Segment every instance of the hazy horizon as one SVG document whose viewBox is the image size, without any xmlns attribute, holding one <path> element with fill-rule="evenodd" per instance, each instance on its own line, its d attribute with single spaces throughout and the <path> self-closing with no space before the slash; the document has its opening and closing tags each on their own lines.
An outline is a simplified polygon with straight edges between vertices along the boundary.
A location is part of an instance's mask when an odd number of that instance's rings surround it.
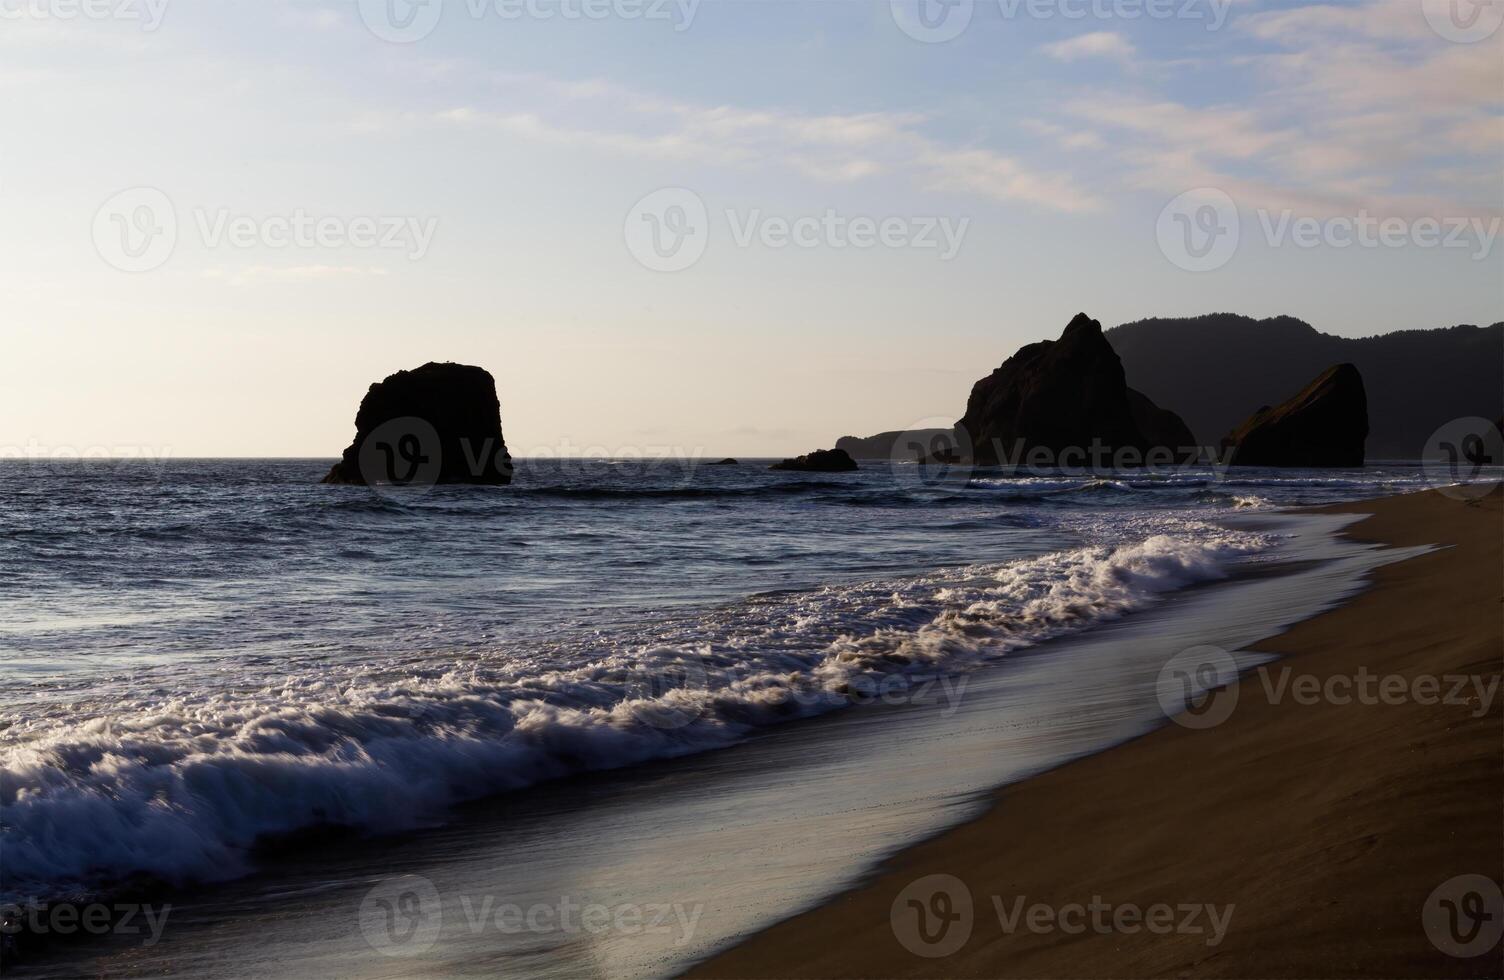
<svg viewBox="0 0 1504 980">
<path fill-rule="evenodd" d="M 1321 332 L 1350 337 L 1504 320 L 1504 249 L 1497 240 L 1504 189 L 1504 13 L 1495 5 L 1463 25 L 1430 0 L 1311 4 L 1240 0 L 989 0 L 805 3 L 740 0 L 366 0 L 198 6 L 172 0 L 111 0 L 84 14 L 64 0 L 32 0 L 5 8 L 0 78 L 46 98 L 8 99 L 0 116 L 15 142 L 0 160 L 9 355 L 0 369 L 7 455 L 142 454 L 180 457 L 333 458 L 350 442 L 357 404 L 371 382 L 432 360 L 480 364 L 496 377 L 507 444 L 517 456 L 673 452 L 774 458 L 830 445 L 837 438 L 960 418 L 970 386 L 1024 343 L 1055 337 L 1078 310 L 1111 325 L 1218 311 L 1301 318 Z"/>
<path fill-rule="evenodd" d="M 989 372 L 1015 351 L 1009 351 L 961 387 L 955 419 L 942 414 L 912 420 L 904 424 L 878 426 L 814 437 L 811 443 L 787 446 L 773 451 L 740 452 L 723 450 L 718 444 L 690 445 L 644 442 L 633 445 L 607 446 L 586 437 L 579 439 L 568 437 L 555 444 L 520 445 L 507 421 L 505 392 L 498 380 L 502 412 L 502 423 L 510 454 L 517 460 L 625 458 L 707 461 L 729 456 L 751 459 L 778 459 L 800 454 L 814 448 L 827 448 L 843 436 L 867 437 L 889 431 L 950 425 L 959 418 L 972 384 Z M 79 458 L 164 460 L 321 460 L 338 458 L 344 446 L 325 452 L 297 453 L 183 453 L 170 446 L 142 446 L 30 447 L 35 451 L 28 455 L 26 446 L 0 447 L 0 462 L 7 459 L 46 458 L 58 459 Z M 352 396 L 346 441 L 355 433 L 354 415 L 366 386 Z M 1452 324 L 1430 328 L 1400 328 L 1380 334 L 1354 336 L 1377 336 L 1409 330 L 1442 330 L 1460 326 L 1486 327 L 1495 324 Z M 1056 339 L 1057 334 L 1033 338 L 1022 343 Z M 1192 314 L 1182 319 L 1194 319 L 1202 314 Z M 1104 332 L 1113 328 L 1104 325 Z"/>
</svg>

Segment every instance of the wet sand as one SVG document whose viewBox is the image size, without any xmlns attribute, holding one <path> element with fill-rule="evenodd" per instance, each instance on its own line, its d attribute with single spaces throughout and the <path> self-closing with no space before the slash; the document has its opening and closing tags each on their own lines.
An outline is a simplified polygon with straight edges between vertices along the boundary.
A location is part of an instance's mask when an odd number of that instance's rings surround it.
<svg viewBox="0 0 1504 980">
<path fill-rule="evenodd" d="M 1483 500 L 1465 501 L 1430 492 L 1332 508 L 1333 512 L 1371 514 L 1347 532 L 1353 538 L 1399 546 L 1439 544 L 1447 547 L 1375 570 L 1372 589 L 1252 648 L 1281 656 L 1213 697 L 1236 703 L 1226 720 L 1205 729 L 1173 724 L 1102 753 L 996 791 L 985 815 L 892 857 L 863 885 L 763 931 L 691 970 L 698 977 L 1138 977 L 1408 977 L 1504 975 L 1500 945 L 1469 959 L 1445 954 L 1445 915 L 1428 926 L 1422 911 L 1448 897 L 1467 905 L 1466 892 L 1432 894 L 1456 875 L 1504 877 L 1504 726 L 1497 692 L 1504 644 L 1504 515 L 1498 489 Z M 1340 695 L 1358 678 L 1350 698 L 1300 697 L 1278 682 L 1302 675 Z M 1204 912 L 1192 923 L 1180 907 L 1208 904 L 1225 917 L 1226 932 L 1216 943 Z M 1151 932 L 1122 909 L 1148 910 L 1162 902 L 1175 910 Z M 994 898 L 1008 914 L 1042 905 L 1035 930 L 1024 917 L 1005 929 Z M 1405 680 L 1363 682 L 1364 674 Z M 1453 698 L 1454 675 L 1468 682 Z M 920 937 L 919 909 L 930 916 Z M 1085 920 L 1065 910 L 1085 906 Z M 1359 696 L 1367 683 L 1379 696 Z M 1112 911 L 1092 913 L 1094 900 Z"/>
</svg>

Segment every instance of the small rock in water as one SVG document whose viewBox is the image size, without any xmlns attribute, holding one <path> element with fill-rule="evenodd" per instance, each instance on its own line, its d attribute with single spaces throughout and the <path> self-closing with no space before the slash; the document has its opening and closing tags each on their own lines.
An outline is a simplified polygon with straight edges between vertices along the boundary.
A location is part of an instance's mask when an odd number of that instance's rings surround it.
<svg viewBox="0 0 1504 980">
<path fill-rule="evenodd" d="M 846 472 L 858 470 L 858 466 L 848 453 L 840 449 L 830 449 L 817 451 L 774 464 L 770 469 L 805 472 Z"/>
</svg>

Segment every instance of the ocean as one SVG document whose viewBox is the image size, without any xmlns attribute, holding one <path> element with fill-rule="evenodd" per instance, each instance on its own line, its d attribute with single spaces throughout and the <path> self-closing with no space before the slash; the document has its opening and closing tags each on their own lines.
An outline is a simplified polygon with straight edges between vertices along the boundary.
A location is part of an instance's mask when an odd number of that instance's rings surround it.
<svg viewBox="0 0 1504 980">
<path fill-rule="evenodd" d="M 769 759 L 779 745 L 800 747 L 778 770 L 788 794 L 819 793 L 795 776 L 855 729 L 933 733 L 970 718 L 955 739 L 973 739 L 981 703 L 990 725 L 1028 711 L 1065 718 L 1088 675 L 1101 702 L 1138 698 L 1099 729 L 1032 740 L 1009 765 L 930 755 L 895 814 L 833 843 L 828 828 L 810 832 L 833 862 L 727 914 L 692 946 L 704 950 L 858 873 L 866 860 L 945 821 L 935 806 L 1143 730 L 1144 672 L 1173 653 L 1170 607 L 1242 581 L 1246 590 L 1305 574 L 1307 585 L 1201 615 L 1246 642 L 1351 591 L 1374 562 L 1369 549 L 1334 545 L 1340 523 L 1297 520 L 1289 509 L 1427 489 L 1434 475 L 1412 464 L 1337 471 L 1185 470 L 1162 474 L 1011 476 L 995 469 L 944 473 L 871 462 L 851 475 L 769 472 L 767 460 L 724 466 L 641 460 L 520 460 L 512 487 L 376 488 L 318 485 L 328 460 L 10 461 L 0 462 L 0 637 L 0 905 L 85 899 L 132 891 L 213 903 L 216 889 L 277 889 L 368 886 L 399 864 L 389 842 L 445 839 L 444 865 L 475 847 L 476 806 L 501 798 L 513 833 L 547 809 L 550 834 L 613 811 L 596 790 L 559 794 L 589 773 L 616 772 L 621 794 L 642 794 L 641 773 L 673 772 L 673 792 L 710 806 L 717 759 Z M 339 873 L 324 875 L 266 846 L 340 829 Z M 658 973 L 688 954 L 644 953 L 615 936 L 619 973 Z M 821 777 L 835 813 L 871 792 L 849 775 Z M 1029 684 L 1030 698 L 976 695 L 968 713 L 952 710 L 968 682 L 974 691 Z M 1098 641 L 1091 662 L 1063 653 L 1112 628 L 1123 639 L 1116 653 Z M 565 958 L 526 960 L 529 973 L 578 965 L 574 946 Z M 1141 638 L 1132 673 L 1123 667 L 1134 622 Z M 717 844 L 703 839 L 687 851 L 713 855 Z"/>
</svg>

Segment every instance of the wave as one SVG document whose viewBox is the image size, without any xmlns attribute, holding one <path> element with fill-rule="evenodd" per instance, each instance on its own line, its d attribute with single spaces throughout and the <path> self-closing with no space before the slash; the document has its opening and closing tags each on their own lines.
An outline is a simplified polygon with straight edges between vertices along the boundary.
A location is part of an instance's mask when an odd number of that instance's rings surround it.
<svg viewBox="0 0 1504 980">
<path fill-rule="evenodd" d="M 865 487 L 859 484 L 827 480 L 794 480 L 746 486 L 666 485 L 618 486 L 514 483 L 503 491 L 487 487 L 437 487 L 425 489 L 385 488 L 380 494 L 367 488 L 345 488 L 341 495 L 320 501 L 317 509 L 338 512 L 402 513 L 426 510 L 441 510 L 451 513 L 493 513 L 499 507 L 514 507 L 518 499 L 552 499 L 588 502 L 646 500 L 687 500 L 733 498 L 777 498 L 830 491 L 848 492 L 866 490 L 876 493 L 888 488 Z M 301 507 L 285 509 L 289 513 L 301 511 Z"/>
<path fill-rule="evenodd" d="M 707 501 L 751 501 L 806 497 L 825 504 L 865 507 L 938 507 L 971 505 L 962 482 L 865 483 L 827 480 L 796 480 L 748 486 L 663 486 L 619 487 L 552 485 L 509 487 L 504 495 L 494 495 L 478 505 L 474 497 L 453 495 L 442 490 L 414 494 L 407 500 L 399 493 L 379 505 L 353 498 L 331 502 L 321 509 L 381 513 L 416 513 L 431 510 L 458 516 L 473 514 L 492 515 L 528 500 L 604 503 Z"/>
<path fill-rule="evenodd" d="M 851 491 L 859 488 L 850 482 L 823 480 L 796 480 L 739 487 L 688 486 L 672 487 L 587 487 L 553 486 L 517 487 L 513 492 L 532 496 L 594 501 L 602 500 L 647 499 L 710 499 L 732 497 L 774 498 L 826 491 Z"/>
<path fill-rule="evenodd" d="M 1151 605 L 1165 592 L 1227 576 L 1230 563 L 1267 547 L 1269 536 L 1193 523 L 1131 543 L 1071 549 L 994 565 L 771 596 L 676 620 L 642 624 L 626 635 L 468 659 L 434 658 L 348 668 L 325 665 L 257 686 L 235 684 L 188 694 L 153 692 L 121 704 L 98 706 L 93 717 L 26 721 L 0 734 L 0 841 L 7 869 L 0 901 L 29 901 L 103 888 L 137 874 L 175 883 L 221 879 L 248 872 L 257 841 L 326 824 L 380 834 L 438 822 L 455 803 L 587 770 L 612 768 L 726 746 L 757 727 L 846 707 L 873 691 L 900 692 L 922 679 L 952 674 Z"/>
</svg>

